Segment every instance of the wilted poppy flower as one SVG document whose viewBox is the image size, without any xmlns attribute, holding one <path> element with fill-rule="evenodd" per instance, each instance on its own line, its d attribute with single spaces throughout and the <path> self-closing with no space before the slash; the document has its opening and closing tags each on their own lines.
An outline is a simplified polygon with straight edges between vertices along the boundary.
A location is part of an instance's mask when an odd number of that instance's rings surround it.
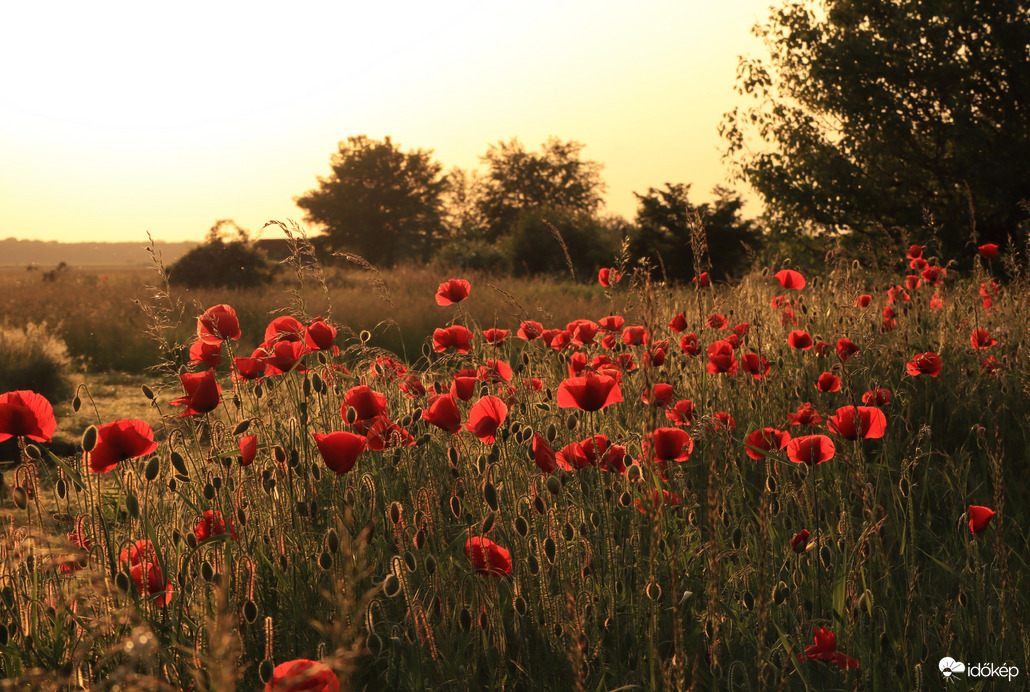
<svg viewBox="0 0 1030 692">
<path fill-rule="evenodd" d="M 264 359 L 267 375 L 278 375 L 293 371 L 300 373 L 306 372 L 306 368 L 300 362 L 307 350 L 303 341 L 284 339 L 276 342 L 272 345 L 266 346 L 266 349 L 270 349 Z"/>
<path fill-rule="evenodd" d="M 821 422 L 821 418 L 819 414 L 810 402 L 804 402 L 799 408 L 797 412 L 787 414 L 788 421 L 790 425 L 808 425 L 813 427 L 817 425 Z"/>
<path fill-rule="evenodd" d="M 979 506 L 969 505 L 969 525 L 972 533 L 977 534 L 983 532 L 996 514 L 996 512 L 985 506 Z"/>
<path fill-rule="evenodd" d="M 970 339 L 972 347 L 979 350 L 988 348 L 998 343 L 996 339 L 993 338 L 988 330 L 984 329 L 977 329 L 972 332 Z"/>
<path fill-rule="evenodd" d="M 804 288 L 806 284 L 805 278 L 799 271 L 789 270 L 782 270 L 776 273 L 775 277 L 781 286 L 786 289 L 792 289 L 799 290 Z"/>
<path fill-rule="evenodd" d="M 460 302 L 464 300 L 469 296 L 471 285 L 467 280 L 459 279 L 452 279 L 439 285 L 436 295 L 436 301 L 438 305 L 444 306 Z"/>
<path fill-rule="evenodd" d="M 316 318 L 306 327 L 305 334 L 305 344 L 308 350 L 313 351 L 328 351 L 335 355 L 339 353 L 339 348 L 334 343 L 338 332 L 336 328 L 325 322 L 320 318 Z"/>
<path fill-rule="evenodd" d="M 146 422 L 139 420 L 118 420 L 97 427 L 97 440 L 95 446 L 88 454 L 90 470 L 95 473 L 107 473 L 116 467 L 120 462 L 149 454 L 157 449 L 152 430 Z"/>
<path fill-rule="evenodd" d="M 886 388 L 879 388 L 865 392 L 862 397 L 862 402 L 867 405 L 878 406 L 888 405 L 891 401 L 891 390 Z"/>
<path fill-rule="evenodd" d="M 173 593 L 173 586 L 171 580 L 165 580 L 158 564 L 153 560 L 144 560 L 130 567 L 130 574 L 138 590 L 146 597 L 152 597 L 156 605 L 163 607 L 170 603 Z"/>
<path fill-rule="evenodd" d="M 340 685 L 337 675 L 327 666 L 321 663 L 306 659 L 296 659 L 280 664 L 273 669 L 272 679 L 265 685 L 264 692 L 340 692 Z"/>
<path fill-rule="evenodd" d="M 760 460 L 766 457 L 764 452 L 784 448 L 791 438 L 787 432 L 781 431 L 775 428 L 768 427 L 762 429 L 756 430 L 748 434 L 745 439 L 746 453 L 751 459 Z"/>
<path fill-rule="evenodd" d="M 607 375 L 587 372 L 584 376 L 565 379 L 559 386 L 557 393 L 557 405 L 562 408 L 575 408 L 586 411 L 596 411 L 604 408 L 609 405 L 623 401 L 618 381 L 614 378 Z"/>
<path fill-rule="evenodd" d="M 248 466 L 253 463 L 256 457 L 257 448 L 256 435 L 247 435 L 239 439 L 238 444 L 241 454 L 241 466 Z"/>
<path fill-rule="evenodd" d="M 798 655 L 798 661 L 816 661 L 835 662 L 843 670 L 860 667 L 858 661 L 836 650 L 835 643 L 835 634 L 828 629 L 824 628 L 814 630 L 815 644 L 806 647 L 804 653 Z"/>
<path fill-rule="evenodd" d="M 934 378 L 938 376 L 942 367 L 942 362 L 940 356 L 932 351 L 915 355 L 913 359 L 906 364 L 906 372 L 911 376 L 928 375 Z"/>
<path fill-rule="evenodd" d="M 499 347 L 505 343 L 510 334 L 510 330 L 494 328 L 483 330 L 483 335 L 486 342 L 496 347 Z"/>
<path fill-rule="evenodd" d="M 807 529 L 803 529 L 795 535 L 790 541 L 790 546 L 795 553 L 802 553 L 806 551 L 809 543 L 810 533 Z"/>
<path fill-rule="evenodd" d="M 674 316 L 668 324 L 669 329 L 677 333 L 683 332 L 687 326 L 687 321 L 684 312 L 681 312 Z"/>
<path fill-rule="evenodd" d="M 755 379 L 761 379 L 767 376 L 770 371 L 771 365 L 766 359 L 761 357 L 756 353 L 744 353 L 740 362 L 742 370 L 751 375 Z"/>
<path fill-rule="evenodd" d="M 649 433 L 643 444 L 644 457 L 649 457 L 653 449 L 653 460 L 662 463 L 673 461 L 681 462 L 687 460 L 694 447 L 693 439 L 686 431 L 678 427 L 662 427 Z"/>
<path fill-rule="evenodd" d="M 999 248 L 998 244 L 988 243 L 978 247 L 979 254 L 986 259 L 993 259 L 997 255 Z"/>
<path fill-rule="evenodd" d="M 641 401 L 646 404 L 659 408 L 664 408 L 671 402 L 674 395 L 674 389 L 672 385 L 665 383 L 657 383 L 652 386 L 645 388 L 641 396 Z"/>
<path fill-rule="evenodd" d="M 709 272 L 702 272 L 691 280 L 697 287 L 702 288 L 708 287 L 710 284 Z"/>
<path fill-rule="evenodd" d="M 339 431 L 326 434 L 317 433 L 313 435 L 320 453 L 327 466 L 339 476 L 351 470 L 360 454 L 365 450 L 367 443 L 367 438 L 362 435 L 344 431 Z"/>
<path fill-rule="evenodd" d="M 818 378 L 815 387 L 820 391 L 825 393 L 841 391 L 841 381 L 838 375 L 828 372 L 823 372 Z"/>
<path fill-rule="evenodd" d="M 236 313 L 230 305 L 220 304 L 207 309 L 198 319 L 197 334 L 199 339 L 238 340 L 241 335 L 239 321 Z"/>
<path fill-rule="evenodd" d="M 872 300 L 872 296 L 867 294 L 862 294 L 855 299 L 853 303 L 855 307 L 866 308 L 870 305 Z"/>
<path fill-rule="evenodd" d="M 216 368 L 219 364 L 222 356 L 221 350 L 222 340 L 211 338 L 199 338 L 190 346 L 189 355 L 191 364 L 203 364 L 212 369 Z"/>
<path fill-rule="evenodd" d="M 355 425 L 361 430 L 366 429 L 372 420 L 387 415 L 387 396 L 373 390 L 366 385 L 358 385 L 347 391 L 344 395 L 344 402 L 341 407 L 341 414 L 344 420 L 348 420 L 348 409 L 354 409 Z"/>
<path fill-rule="evenodd" d="M 692 423 L 695 412 L 695 408 L 693 402 L 689 400 L 680 400 L 671 408 L 665 411 L 667 419 L 679 426 L 688 426 Z"/>
<path fill-rule="evenodd" d="M 542 334 L 544 330 L 542 323 L 530 320 L 521 321 L 521 323 L 516 335 L 520 338 L 528 341 L 538 339 Z"/>
<path fill-rule="evenodd" d="M 443 394 L 432 397 L 430 405 L 422 414 L 422 419 L 439 428 L 452 434 L 456 434 L 462 429 L 461 413 L 453 397 L 449 394 Z"/>
<path fill-rule="evenodd" d="M 35 392 L 27 390 L 20 390 L 0 394 L 0 442 L 15 437 L 25 437 L 37 442 L 50 442 L 56 429 L 56 421 L 52 405 L 46 398 Z"/>
<path fill-rule="evenodd" d="M 808 332 L 801 330 L 794 330 L 789 333 L 787 340 L 788 345 L 795 349 L 804 350 L 810 350 L 813 346 L 813 342 L 812 338 Z"/>
<path fill-rule="evenodd" d="M 208 510 L 203 512 L 203 516 L 195 526 L 194 533 L 198 541 L 202 542 L 214 537 L 218 537 L 228 534 L 231 540 L 238 540 L 238 536 L 232 524 L 228 519 L 224 519 L 219 510 Z"/>
<path fill-rule="evenodd" d="M 698 336 L 694 333 L 689 333 L 680 338 L 680 347 L 682 352 L 687 355 L 696 356 L 700 354 L 701 350 L 698 341 Z"/>
<path fill-rule="evenodd" d="M 838 434 L 845 439 L 854 440 L 861 438 L 868 439 L 875 439 L 882 438 L 886 429 L 886 419 L 882 411 L 877 408 L 866 406 L 846 406 L 838 409 L 835 415 L 829 418 L 828 425 L 830 431 Z"/>
<path fill-rule="evenodd" d="M 791 439 L 786 446 L 788 458 L 795 463 L 813 465 L 822 463 L 832 458 L 835 454 L 835 447 L 831 439 L 824 435 L 810 435 Z"/>
<path fill-rule="evenodd" d="M 475 536 L 466 541 L 465 552 L 477 572 L 485 576 L 503 576 L 512 573 L 512 563 L 509 551 L 489 539 L 479 536 Z"/>
<path fill-rule="evenodd" d="M 532 449 L 536 466 L 545 473 L 552 473 L 557 469 L 555 453 L 546 440 L 538 433 L 534 433 L 532 444 Z"/>
<path fill-rule="evenodd" d="M 466 429 L 472 432 L 484 443 L 491 444 L 495 442 L 497 430 L 507 417 L 508 407 L 500 398 L 493 396 L 484 396 L 470 409 Z"/>
<path fill-rule="evenodd" d="M 434 351 L 438 353 L 444 352 L 448 348 L 455 348 L 458 353 L 468 353 L 472 348 L 473 333 L 468 329 L 461 325 L 453 325 L 443 329 L 438 328 L 434 331 L 433 340 Z"/>
<path fill-rule="evenodd" d="M 205 413 L 212 411 L 220 402 L 221 389 L 215 379 L 214 370 L 208 370 L 200 373 L 185 373 L 179 376 L 186 393 L 185 396 L 169 401 L 170 406 L 187 406 L 180 417 Z"/>
<path fill-rule="evenodd" d="M 722 374 L 735 375 L 738 369 L 737 361 L 733 351 L 732 344 L 724 340 L 719 340 L 711 344 L 707 349 L 708 362 L 706 366 L 707 372 L 711 374 Z"/>
<path fill-rule="evenodd" d="M 713 313 L 708 316 L 706 323 L 709 327 L 718 330 L 723 330 L 727 329 L 729 325 L 726 317 L 717 313 Z"/>
<path fill-rule="evenodd" d="M 621 275 L 618 269 L 605 267 L 599 270 L 598 278 L 600 285 L 606 288 L 610 288 L 612 284 L 617 283 L 621 280 Z"/>
<path fill-rule="evenodd" d="M 836 345 L 836 350 L 838 357 L 841 361 L 846 361 L 859 352 L 859 347 L 847 338 L 840 338 Z"/>
</svg>

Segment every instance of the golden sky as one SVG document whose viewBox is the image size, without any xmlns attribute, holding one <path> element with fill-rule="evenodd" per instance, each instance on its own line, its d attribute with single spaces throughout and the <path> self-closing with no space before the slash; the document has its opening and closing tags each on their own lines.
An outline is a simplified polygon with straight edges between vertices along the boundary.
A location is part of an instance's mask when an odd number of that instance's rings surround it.
<svg viewBox="0 0 1030 692">
<path fill-rule="evenodd" d="M 0 237 L 71 241 L 145 241 L 147 230 L 162 241 L 200 240 L 217 219 L 230 218 L 254 232 L 270 219 L 303 219 L 292 199 L 316 186 L 339 142 L 350 135 L 389 136 L 404 149 L 429 148 L 444 166 L 476 167 L 489 144 L 517 136 L 533 151 L 550 135 L 585 143 L 583 157 L 602 162 L 608 188 L 605 211 L 634 217 L 635 193 L 667 183 L 692 183 L 692 201 L 707 202 L 712 186 L 727 183 L 716 129 L 722 114 L 740 102 L 733 89 L 738 54 L 762 55 L 762 44 L 749 33 L 754 22 L 765 19 L 772 0 L 591 0 L 307 2 L 76 2 L 7 2 L 2 10 L 0 124 Z M 757 215 L 755 201 L 745 211 Z"/>
</svg>

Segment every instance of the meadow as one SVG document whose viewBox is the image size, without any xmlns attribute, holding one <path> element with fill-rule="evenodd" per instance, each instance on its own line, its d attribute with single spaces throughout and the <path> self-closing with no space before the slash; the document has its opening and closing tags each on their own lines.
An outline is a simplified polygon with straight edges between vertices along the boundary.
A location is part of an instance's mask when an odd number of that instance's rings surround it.
<svg viewBox="0 0 1030 692">
<path fill-rule="evenodd" d="M 832 257 L 819 267 L 759 267 L 733 284 L 668 287 L 637 267 L 602 268 L 592 285 L 404 268 L 383 272 L 295 263 L 278 284 L 263 291 L 178 291 L 164 285 L 159 274 L 70 274 L 50 283 L 12 273 L 2 278 L 7 326 L 47 323 L 87 382 L 68 400 L 48 402 L 25 390 L 0 396 L 0 438 L 16 440 L 19 465 L 5 467 L 0 570 L 0 689 L 546 689 L 915 690 L 941 687 L 944 661 L 989 662 L 1023 685 L 1030 662 L 1027 502 L 1030 288 L 1025 260 L 974 248 L 963 271 L 916 245 L 894 249 L 881 263 Z M 956 672 L 966 689 L 993 689 L 1002 680 L 972 676 Z M 92 406 L 105 386 L 114 392 L 103 406 Z"/>
</svg>

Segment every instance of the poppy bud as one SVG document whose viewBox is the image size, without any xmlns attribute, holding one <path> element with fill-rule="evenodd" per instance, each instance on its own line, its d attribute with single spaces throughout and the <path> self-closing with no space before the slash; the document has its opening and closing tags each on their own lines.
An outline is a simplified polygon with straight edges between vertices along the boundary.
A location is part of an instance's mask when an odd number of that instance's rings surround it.
<svg viewBox="0 0 1030 692">
<path fill-rule="evenodd" d="M 25 448 L 25 453 L 30 459 L 37 460 L 41 460 L 41 454 L 40 450 L 36 445 L 32 444 L 28 444 Z"/>
<path fill-rule="evenodd" d="M 518 534 L 524 537 L 528 534 L 529 526 L 527 521 L 524 517 L 520 516 L 515 519 L 514 524 L 515 529 Z"/>
<path fill-rule="evenodd" d="M 147 384 L 141 385 L 141 390 L 144 396 L 149 400 L 153 401 L 155 398 L 155 394 L 151 388 Z"/>
<path fill-rule="evenodd" d="M 436 569 L 436 559 L 431 555 L 427 555 L 424 562 L 426 573 L 431 576 L 435 573 Z"/>
<path fill-rule="evenodd" d="M 483 493 L 485 501 L 492 511 L 496 512 L 498 509 L 498 497 L 496 489 L 493 484 L 488 482 L 484 487 Z"/>
<path fill-rule="evenodd" d="M 139 519 L 140 513 L 140 509 L 138 500 L 135 494 L 130 491 L 126 494 L 125 501 L 125 506 L 129 516 L 135 519 Z"/>
<path fill-rule="evenodd" d="M 58 497 L 63 500 L 67 494 L 67 484 L 63 478 L 59 478 L 55 486 Z"/>
<path fill-rule="evenodd" d="M 82 447 L 85 452 L 90 452 L 95 448 L 98 437 L 98 431 L 96 426 L 90 425 L 84 432 L 81 439 L 81 443 Z"/>
<path fill-rule="evenodd" d="M 274 672 L 274 665 L 272 661 L 268 659 L 264 659 L 259 666 L 259 674 L 261 681 L 267 685 L 271 682 Z"/>
<path fill-rule="evenodd" d="M 81 398 L 77 395 L 73 398 L 72 407 L 74 412 L 78 412 L 81 407 Z"/>
<path fill-rule="evenodd" d="M 235 426 L 232 432 L 232 436 L 238 436 L 244 434 L 249 428 L 251 423 L 251 419 L 245 419 Z"/>
</svg>

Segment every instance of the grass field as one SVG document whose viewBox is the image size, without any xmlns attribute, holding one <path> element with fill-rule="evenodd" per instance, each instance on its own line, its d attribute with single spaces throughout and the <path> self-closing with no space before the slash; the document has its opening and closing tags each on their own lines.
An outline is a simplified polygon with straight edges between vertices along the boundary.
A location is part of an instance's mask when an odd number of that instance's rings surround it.
<svg viewBox="0 0 1030 692">
<path fill-rule="evenodd" d="M 81 391 L 78 411 L 58 401 L 54 439 L 76 440 L 76 450 L 29 439 L 31 418 L 18 418 L 22 465 L 5 471 L 4 533 L 0 556 L 0 685 L 13 689 L 288 689 L 308 682 L 320 689 L 554 689 L 908 690 L 941 688 L 943 658 L 1017 668 L 1016 690 L 1030 667 L 1027 499 L 1030 291 L 1023 273 L 1003 283 L 984 258 L 962 273 L 929 256 L 924 268 L 901 249 L 889 271 L 842 261 L 795 277 L 763 268 L 730 285 L 670 289 L 626 268 L 612 288 L 402 269 L 381 274 L 352 270 L 288 279 L 263 292 L 174 292 L 146 289 L 147 276 L 72 274 L 42 286 L 19 275 L 2 277 L 8 323 L 46 322 L 80 361 L 98 410 Z M 213 369 L 186 361 L 200 324 L 220 358 Z M 963 676 L 964 689 L 994 689 L 1011 683 Z M 452 278 L 468 279 L 470 291 L 455 286 L 438 300 L 438 286 Z M 164 373 L 144 369 L 171 357 Z"/>
</svg>

